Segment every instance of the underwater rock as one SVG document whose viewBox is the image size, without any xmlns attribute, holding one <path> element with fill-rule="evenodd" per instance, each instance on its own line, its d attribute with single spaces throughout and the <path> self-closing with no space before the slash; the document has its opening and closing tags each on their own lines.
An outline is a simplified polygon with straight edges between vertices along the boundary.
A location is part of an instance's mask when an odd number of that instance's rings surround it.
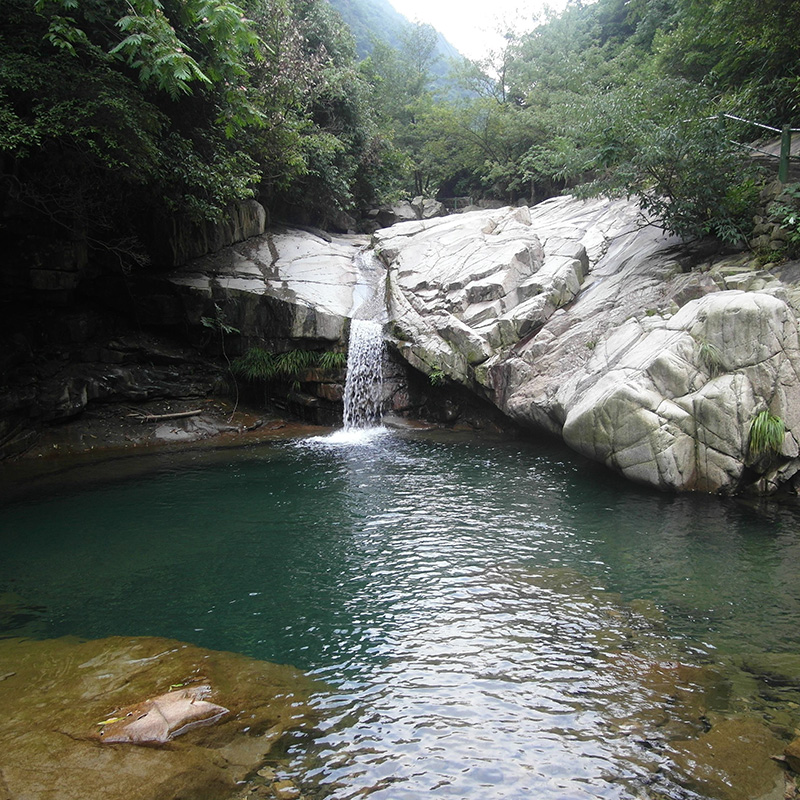
<svg viewBox="0 0 800 800">
<path fill-rule="evenodd" d="M 784 756 L 789 767 L 796 773 L 800 773 L 800 738 L 796 738 L 788 745 L 784 748 Z"/>
<path fill-rule="evenodd" d="M 311 725 L 308 697 L 317 685 L 293 668 L 266 663 L 235 654 L 208 650 L 172 640 L 146 637 L 115 637 L 85 642 L 72 638 L 38 641 L 14 639 L 0 641 L 0 792 L 0 797 L 42 800 L 58 796 L 59 800 L 176 800 L 180 798 L 229 799 L 245 777 L 263 767 L 275 743 L 287 732 Z M 168 742 L 161 746 L 133 747 L 110 740 L 100 742 L 98 728 L 113 736 L 114 724 L 101 724 L 128 712 L 142 697 L 155 699 L 139 706 L 153 715 L 156 707 L 165 719 Z M 231 709 L 213 725 L 189 729 L 175 739 L 193 697 L 203 719 L 213 719 L 213 709 Z M 204 701 L 202 686 L 213 686 L 215 703 Z"/>
<path fill-rule="evenodd" d="M 770 732 L 766 724 L 756 719 L 741 717 L 723 720 L 713 726 L 710 731 L 698 739 L 673 743 L 670 755 L 678 765 L 684 767 L 696 783 L 696 788 L 722 800 L 750 800 L 767 796 L 783 797 L 783 770 L 772 758 L 782 752 L 784 744 Z"/>
</svg>

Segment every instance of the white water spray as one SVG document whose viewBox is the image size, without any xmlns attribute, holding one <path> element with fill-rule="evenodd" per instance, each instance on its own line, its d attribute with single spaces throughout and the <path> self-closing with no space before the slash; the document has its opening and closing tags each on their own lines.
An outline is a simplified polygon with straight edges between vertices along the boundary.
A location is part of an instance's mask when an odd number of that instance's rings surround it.
<svg viewBox="0 0 800 800">
<path fill-rule="evenodd" d="M 351 322 L 348 350 L 347 373 L 344 396 L 344 430 L 367 428 L 380 424 L 382 416 L 382 398 L 383 378 L 382 361 L 384 348 L 382 326 L 378 321 L 354 319 Z"/>
</svg>

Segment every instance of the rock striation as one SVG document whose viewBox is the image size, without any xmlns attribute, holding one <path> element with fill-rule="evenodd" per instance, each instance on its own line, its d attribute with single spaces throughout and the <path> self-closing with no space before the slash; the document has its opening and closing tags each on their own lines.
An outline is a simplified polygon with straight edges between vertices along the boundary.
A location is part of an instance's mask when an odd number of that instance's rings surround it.
<svg viewBox="0 0 800 800">
<path fill-rule="evenodd" d="M 740 264 L 709 271 L 691 269 L 697 258 L 683 244 L 654 226 L 642 227 L 636 206 L 626 201 L 580 201 L 562 196 L 535 207 L 479 211 L 441 219 L 409 221 L 375 233 L 375 248 L 389 269 L 389 301 L 393 340 L 399 354 L 415 369 L 469 387 L 521 424 L 561 436 L 570 447 L 638 482 L 664 489 L 735 493 L 749 487 L 762 494 L 792 480 L 800 468 L 800 357 L 795 292 L 769 274 L 755 275 Z M 769 455 L 750 453 L 748 428 L 760 410 L 782 419 L 786 431 L 782 445 Z"/>
<path fill-rule="evenodd" d="M 170 320 L 181 320 L 200 327 L 203 319 L 214 319 L 238 330 L 243 337 L 261 340 L 299 340 L 335 342 L 343 338 L 348 317 L 353 307 L 353 293 L 359 275 L 353 259 L 368 243 L 367 237 L 355 235 L 330 236 L 303 230 L 286 230 L 255 237 L 215 254 L 194 260 L 169 274 L 161 287 L 164 301 L 159 307 L 145 299 L 141 314 L 152 308 L 158 316 L 151 320 L 155 325 Z"/>
</svg>

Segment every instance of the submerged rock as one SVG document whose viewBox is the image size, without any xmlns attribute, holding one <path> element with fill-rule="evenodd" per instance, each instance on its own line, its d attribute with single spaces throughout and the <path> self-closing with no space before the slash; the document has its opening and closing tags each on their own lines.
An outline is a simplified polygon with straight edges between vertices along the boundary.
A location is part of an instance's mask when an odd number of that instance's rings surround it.
<svg viewBox="0 0 800 800">
<path fill-rule="evenodd" d="M 783 751 L 783 743 L 772 734 L 766 724 L 753 718 L 742 717 L 723 720 L 714 725 L 708 733 L 697 739 L 674 743 L 670 749 L 670 756 L 674 762 L 692 776 L 693 788 L 723 800 L 751 800 L 755 798 L 784 798 L 784 776 L 782 768 L 775 762 L 774 757 Z"/>
<path fill-rule="evenodd" d="M 311 724 L 307 700 L 315 684 L 292 668 L 265 663 L 234 654 L 211 651 L 167 639 L 116 637 L 85 642 L 69 638 L 42 641 L 10 640 L 0 641 L 0 797 L 40 800 L 57 796 L 61 800 L 99 798 L 106 800 L 171 800 L 175 798 L 229 798 L 244 778 L 262 767 L 273 746 L 285 732 Z M 204 686 L 213 686 L 213 703 L 203 698 Z M 191 722 L 216 721 L 208 727 L 192 727 Z M 149 747 L 130 747 L 130 742 L 149 743 Z M 133 722 L 108 722 L 117 718 Z"/>
</svg>

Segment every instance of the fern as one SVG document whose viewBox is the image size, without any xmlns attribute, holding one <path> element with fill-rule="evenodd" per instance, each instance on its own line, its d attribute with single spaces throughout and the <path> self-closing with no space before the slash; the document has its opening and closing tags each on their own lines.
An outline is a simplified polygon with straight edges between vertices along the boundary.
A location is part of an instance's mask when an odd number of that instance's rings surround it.
<svg viewBox="0 0 800 800">
<path fill-rule="evenodd" d="M 429 381 L 432 386 L 437 386 L 441 385 L 445 383 L 446 375 L 441 369 L 433 368 L 428 377 Z"/>
<path fill-rule="evenodd" d="M 317 366 L 326 371 L 343 368 L 346 364 L 347 358 L 344 352 L 326 351 L 321 353 L 305 350 L 293 350 L 277 354 L 255 346 L 233 361 L 232 367 L 233 371 L 251 381 L 262 381 L 267 382 L 277 379 L 290 380 L 296 389 L 299 384 L 298 378 L 307 369 Z"/>
<path fill-rule="evenodd" d="M 316 359 L 316 354 L 310 351 L 302 350 L 292 350 L 275 356 L 276 368 L 278 374 L 288 377 L 295 377 L 300 373 L 312 366 Z"/>
<path fill-rule="evenodd" d="M 752 456 L 757 457 L 764 455 L 772 456 L 779 454 L 782 448 L 785 434 L 785 423 L 781 418 L 773 415 L 768 410 L 762 410 L 752 421 L 749 433 L 749 451 Z"/>
<path fill-rule="evenodd" d="M 252 348 L 234 360 L 231 367 L 233 371 L 251 381 L 268 381 L 274 378 L 277 373 L 274 354 L 260 348 Z"/>
<path fill-rule="evenodd" d="M 704 339 L 699 341 L 698 346 L 698 352 L 699 358 L 708 371 L 711 377 L 715 377 L 724 372 L 724 367 L 722 361 L 722 355 L 719 349 L 713 344 Z"/>
<path fill-rule="evenodd" d="M 321 369 L 325 371 L 333 371 L 344 368 L 347 362 L 347 353 L 336 351 L 326 351 L 319 354 L 318 360 L 318 364 Z"/>
</svg>

